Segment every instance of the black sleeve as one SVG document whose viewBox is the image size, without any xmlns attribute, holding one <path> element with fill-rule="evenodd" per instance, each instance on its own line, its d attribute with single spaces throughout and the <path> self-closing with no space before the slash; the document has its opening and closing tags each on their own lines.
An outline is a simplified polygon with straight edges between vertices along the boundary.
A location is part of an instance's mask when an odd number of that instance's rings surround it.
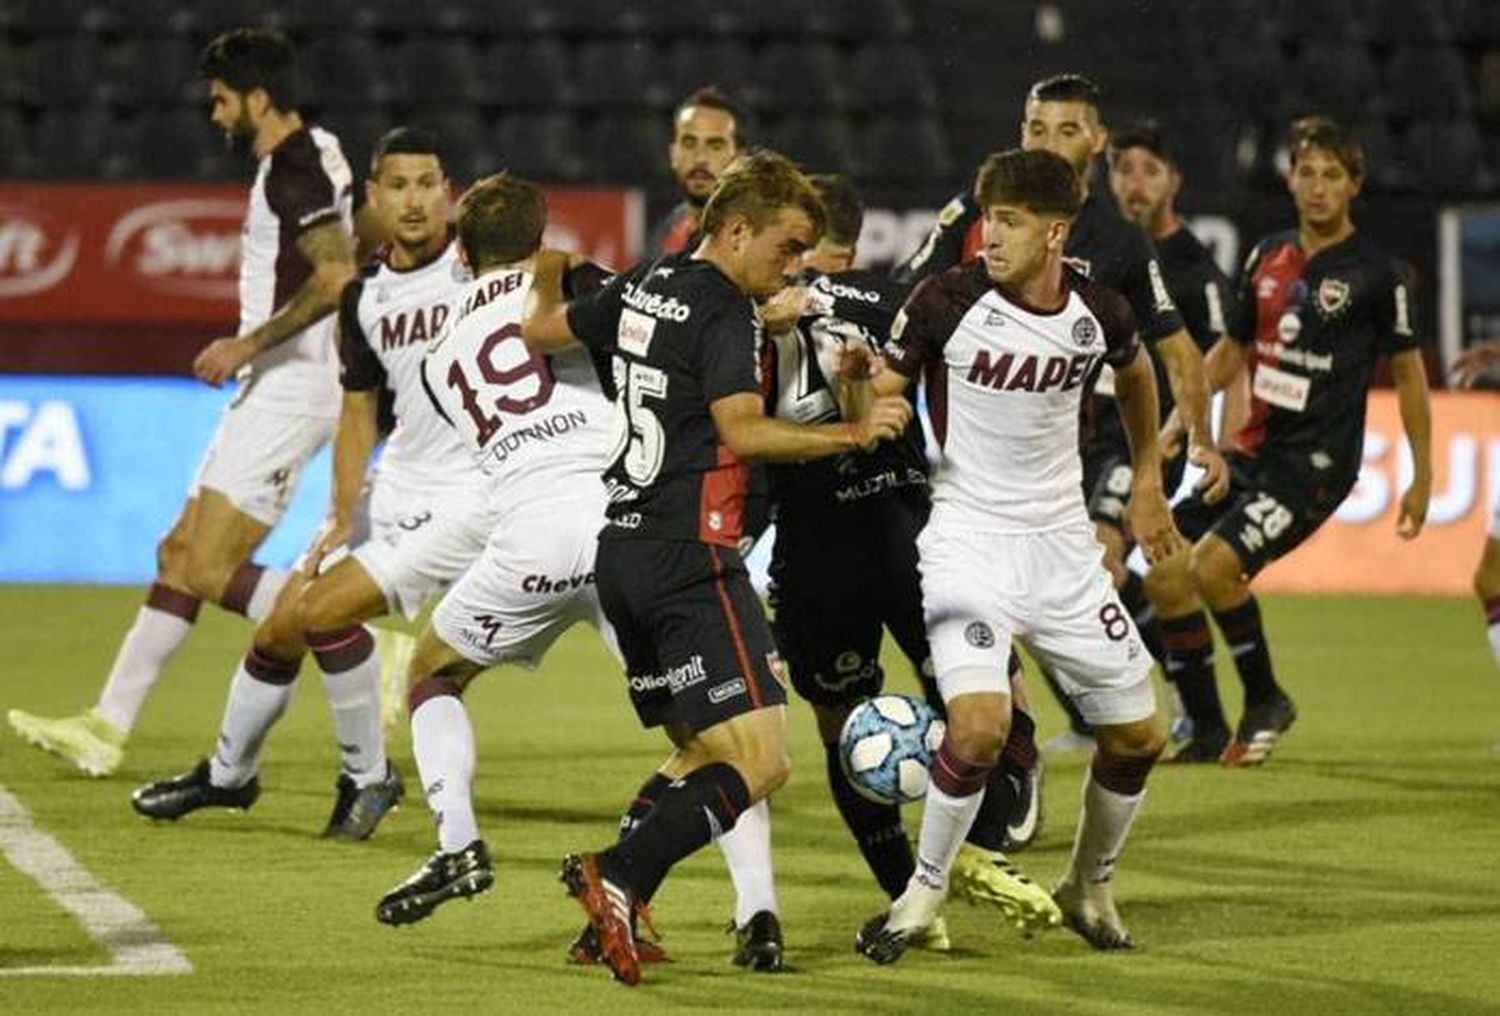
<svg viewBox="0 0 1500 1016">
<path fill-rule="evenodd" d="M 910 287 L 926 278 L 946 270 L 962 262 L 966 239 L 970 230 L 981 217 L 981 210 L 972 192 L 966 190 L 953 198 L 940 212 L 931 231 L 921 246 L 904 262 L 893 269 L 891 277 L 898 283 Z"/>
<path fill-rule="evenodd" d="M 1154 343 L 1185 327 L 1170 294 L 1154 245 L 1141 230 L 1133 228 L 1132 248 L 1121 286 L 1122 295 L 1128 300 L 1143 338 Z"/>
<path fill-rule="evenodd" d="M 624 287 L 629 279 L 637 273 L 617 275 L 593 292 L 572 300 L 567 304 L 566 315 L 570 331 L 586 347 L 596 354 L 608 354 L 615 346 L 623 302 Z"/>
<path fill-rule="evenodd" d="M 1382 285 L 1373 295 L 1373 312 L 1378 348 L 1388 355 L 1416 348 L 1420 346 L 1411 324 L 1414 314 L 1411 295 L 1411 270 L 1405 265 L 1392 260 Z"/>
<path fill-rule="evenodd" d="M 1171 287 L 1172 296 L 1189 334 L 1200 349 L 1205 353 L 1226 333 L 1226 314 L 1229 304 L 1229 284 L 1223 274 L 1211 263 L 1203 262 L 1195 265 Z"/>
<path fill-rule="evenodd" d="M 563 297 L 567 300 L 573 300 L 596 293 L 606 285 L 614 275 L 610 271 L 592 262 L 586 261 L 569 269 L 564 275 L 562 282 Z"/>
<path fill-rule="evenodd" d="M 746 300 L 730 302 L 708 319 L 698 337 L 701 377 L 705 399 L 710 403 L 727 396 L 743 393 L 763 394 L 758 374 L 759 329 L 752 305 Z"/>
<path fill-rule="evenodd" d="M 342 291 L 337 321 L 338 341 L 341 365 L 340 381 L 344 391 L 370 391 L 382 388 L 386 382 L 386 371 L 370 345 L 359 320 L 358 307 L 365 282 L 364 275 L 359 275 L 347 283 Z"/>
<path fill-rule="evenodd" d="M 884 346 L 884 357 L 888 365 L 903 376 L 909 378 L 917 377 L 928 362 L 941 355 L 947 336 L 941 334 L 947 301 L 940 278 L 927 278 L 914 289 L 890 326 L 890 341 Z"/>
<path fill-rule="evenodd" d="M 340 219 L 339 194 L 332 179 L 322 166 L 320 151 L 310 139 L 301 139 L 275 154 L 266 178 L 265 191 L 267 203 L 281 222 L 296 234 L 323 224 Z"/>
<path fill-rule="evenodd" d="M 1132 307 L 1122 295 L 1106 287 L 1075 276 L 1075 284 L 1089 309 L 1100 322 L 1104 332 L 1104 362 L 1115 368 L 1127 367 L 1135 358 L 1140 347 L 1137 324 Z"/>
<path fill-rule="evenodd" d="M 832 276 L 817 276 L 810 285 L 806 317 L 829 316 L 856 324 L 868 331 L 878 343 L 883 343 L 897 314 L 912 289 L 878 273 L 863 270 L 838 273 Z"/>
<path fill-rule="evenodd" d="M 1263 251 L 1263 245 L 1258 244 L 1249 254 L 1235 281 L 1234 291 L 1229 315 L 1227 332 L 1230 338 L 1243 345 L 1254 343 L 1257 323 L 1257 298 L 1254 289 L 1254 275 Z"/>
</svg>

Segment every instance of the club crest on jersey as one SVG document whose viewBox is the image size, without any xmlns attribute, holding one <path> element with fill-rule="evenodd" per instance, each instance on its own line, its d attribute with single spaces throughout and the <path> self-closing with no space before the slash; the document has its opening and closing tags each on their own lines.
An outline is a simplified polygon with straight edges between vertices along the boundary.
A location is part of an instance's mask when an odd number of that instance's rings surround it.
<svg viewBox="0 0 1500 1016">
<path fill-rule="evenodd" d="M 1345 281 L 1333 278 L 1326 278 L 1321 281 L 1317 293 L 1317 305 L 1321 313 L 1326 317 L 1336 316 L 1348 304 L 1351 292 L 1349 284 Z"/>
<path fill-rule="evenodd" d="M 1084 317 L 1076 320 L 1072 327 L 1072 338 L 1081 345 L 1088 346 L 1097 338 L 1098 332 L 1097 326 L 1092 318 Z"/>
<path fill-rule="evenodd" d="M 973 648 L 986 649 L 995 645 L 995 634 L 988 624 L 982 621 L 973 621 L 964 630 L 964 638 Z"/>
</svg>

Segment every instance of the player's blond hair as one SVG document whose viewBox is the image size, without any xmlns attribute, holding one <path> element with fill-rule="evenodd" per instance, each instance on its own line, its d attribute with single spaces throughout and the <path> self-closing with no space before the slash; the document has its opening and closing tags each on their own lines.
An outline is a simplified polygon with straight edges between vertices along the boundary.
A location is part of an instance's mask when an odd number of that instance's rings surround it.
<svg viewBox="0 0 1500 1016">
<path fill-rule="evenodd" d="M 754 231 L 760 231 L 782 208 L 795 207 L 806 213 L 812 224 L 815 241 L 826 228 L 826 216 L 818 191 L 792 160 L 771 150 L 758 149 L 736 158 L 725 170 L 705 205 L 701 222 L 704 235 L 714 235 L 733 215 L 745 216 Z"/>
<path fill-rule="evenodd" d="M 547 217 L 546 197 L 537 185 L 506 172 L 502 172 L 482 178 L 469 187 L 458 203 L 457 229 L 459 242 L 471 268 L 476 272 L 495 265 L 513 264 L 528 257 L 539 249 Z"/>
</svg>

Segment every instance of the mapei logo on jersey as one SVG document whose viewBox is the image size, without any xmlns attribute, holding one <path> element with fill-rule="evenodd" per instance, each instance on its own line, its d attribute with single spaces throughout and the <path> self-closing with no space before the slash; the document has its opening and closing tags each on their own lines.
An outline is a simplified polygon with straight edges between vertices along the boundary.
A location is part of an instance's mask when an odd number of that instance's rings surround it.
<svg viewBox="0 0 1500 1016">
<path fill-rule="evenodd" d="M 243 203 L 231 200 L 186 199 L 151 203 L 131 210 L 116 221 L 108 235 L 104 249 L 106 264 L 129 271 L 152 288 L 175 295 L 214 300 L 237 299 Z"/>
<path fill-rule="evenodd" d="M 1020 391 L 1043 393 L 1051 390 L 1068 391 L 1079 386 L 1097 358 L 1097 354 L 1076 354 L 1070 357 L 1055 356 L 1043 357 L 1033 354 L 1004 353 L 992 358 L 988 350 L 980 349 L 967 375 L 967 381 L 999 391 Z"/>
<path fill-rule="evenodd" d="M 623 301 L 626 305 L 655 318 L 681 323 L 689 319 L 692 309 L 672 296 L 663 297 L 659 294 L 648 292 L 635 284 L 627 281 L 624 288 Z"/>
<path fill-rule="evenodd" d="M 1352 289 L 1347 281 L 1330 277 L 1322 280 L 1318 287 L 1316 304 L 1321 314 L 1327 318 L 1335 317 L 1348 305 Z"/>
<path fill-rule="evenodd" d="M 450 313 L 448 303 L 438 303 L 424 308 L 418 308 L 410 312 L 404 310 L 394 315 L 383 315 L 379 320 L 378 331 L 381 352 L 388 351 L 419 343 L 425 343 L 440 333 Z"/>
<path fill-rule="evenodd" d="M 27 208 L 0 205 L 0 299 L 27 296 L 53 288 L 67 278 L 77 261 L 80 248 L 79 233 Z"/>
</svg>

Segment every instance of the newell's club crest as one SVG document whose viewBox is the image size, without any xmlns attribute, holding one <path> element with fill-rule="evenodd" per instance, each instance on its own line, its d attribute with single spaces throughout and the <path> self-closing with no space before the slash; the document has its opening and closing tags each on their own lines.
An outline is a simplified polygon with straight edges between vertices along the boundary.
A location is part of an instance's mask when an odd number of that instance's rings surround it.
<svg viewBox="0 0 1500 1016">
<path fill-rule="evenodd" d="M 1350 294 L 1350 287 L 1348 283 L 1342 280 L 1333 278 L 1326 278 L 1321 281 L 1317 293 L 1317 304 L 1320 311 L 1325 317 L 1332 317 L 1340 313 L 1349 302 Z"/>
<path fill-rule="evenodd" d="M 1072 327 L 1072 337 L 1080 346 L 1088 346 L 1094 341 L 1098 333 L 1097 324 L 1090 318 L 1084 317 L 1076 320 Z"/>
</svg>

